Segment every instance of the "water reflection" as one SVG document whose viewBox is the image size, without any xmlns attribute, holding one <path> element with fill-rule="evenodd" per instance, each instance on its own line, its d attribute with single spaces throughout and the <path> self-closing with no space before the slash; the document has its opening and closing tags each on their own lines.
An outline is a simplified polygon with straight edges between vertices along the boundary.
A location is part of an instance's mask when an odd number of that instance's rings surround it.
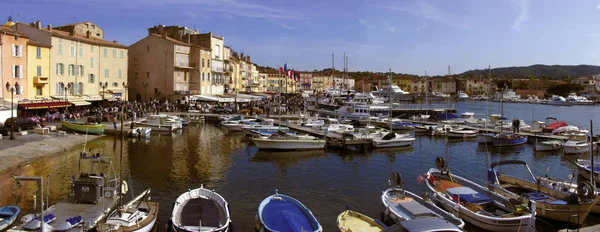
<svg viewBox="0 0 600 232">
<path fill-rule="evenodd" d="M 270 162 L 280 164 L 280 165 L 295 164 L 302 161 L 307 160 L 317 159 L 325 157 L 327 155 L 325 151 L 321 150 L 316 150 L 314 151 L 294 151 L 288 152 L 282 151 L 276 152 L 278 151 L 259 151 L 254 154 L 250 160 L 253 162 Z"/>
</svg>

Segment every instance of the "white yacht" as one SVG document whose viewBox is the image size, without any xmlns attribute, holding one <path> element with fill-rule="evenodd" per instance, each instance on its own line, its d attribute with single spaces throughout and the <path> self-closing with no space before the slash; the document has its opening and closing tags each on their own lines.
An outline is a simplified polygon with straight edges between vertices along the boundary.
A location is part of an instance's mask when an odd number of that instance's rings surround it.
<svg viewBox="0 0 600 232">
<path fill-rule="evenodd" d="M 568 140 L 562 144 L 563 150 L 565 154 L 574 154 L 589 153 L 590 149 L 590 143 L 589 143 L 587 134 L 583 133 L 574 133 L 570 135 Z M 594 150 L 596 150 L 597 144 L 595 141 L 593 144 Z"/>
<path fill-rule="evenodd" d="M 330 118 L 329 118 L 324 121 L 324 124 L 318 127 L 319 130 L 323 131 L 327 130 L 329 132 L 335 131 L 341 133 L 354 131 L 354 127 L 352 125 L 342 124 L 336 119 Z"/>
<path fill-rule="evenodd" d="M 574 105 L 593 105 L 596 103 L 593 101 L 589 100 L 586 98 L 582 96 L 577 96 L 577 94 L 575 93 L 570 93 L 567 98 L 567 101 L 573 104 Z"/>
<path fill-rule="evenodd" d="M 371 92 L 374 96 L 386 98 L 390 99 L 390 93 L 393 100 L 413 100 L 412 96 L 409 95 L 410 93 L 401 89 L 399 86 L 395 85 L 387 85 L 380 89 Z"/>
<path fill-rule="evenodd" d="M 500 100 L 509 101 L 514 101 L 518 99 L 521 99 L 521 96 L 516 94 L 512 89 L 507 89 L 506 91 L 500 92 L 496 92 L 494 101 L 502 101 Z"/>
<path fill-rule="evenodd" d="M 290 134 L 280 131 L 270 136 L 259 137 L 255 137 L 251 138 L 251 140 L 259 150 L 307 150 L 322 149 L 325 147 L 326 141 L 309 135 L 296 135 Z"/>
<path fill-rule="evenodd" d="M 468 95 L 464 92 L 462 91 L 458 91 L 457 94 L 457 100 L 461 101 L 462 100 L 468 100 L 470 99 Z"/>
<path fill-rule="evenodd" d="M 135 122 L 134 125 L 136 127 L 150 127 L 152 131 L 167 131 L 165 132 L 175 131 L 182 128 L 182 124 L 181 121 L 175 121 L 170 119 L 165 115 L 150 115 L 149 117 L 144 120 L 140 122 Z"/>
<path fill-rule="evenodd" d="M 551 105 L 569 106 L 573 104 L 572 103 L 566 100 L 564 97 L 556 95 L 553 95 L 550 100 L 548 100 L 546 104 Z"/>
</svg>

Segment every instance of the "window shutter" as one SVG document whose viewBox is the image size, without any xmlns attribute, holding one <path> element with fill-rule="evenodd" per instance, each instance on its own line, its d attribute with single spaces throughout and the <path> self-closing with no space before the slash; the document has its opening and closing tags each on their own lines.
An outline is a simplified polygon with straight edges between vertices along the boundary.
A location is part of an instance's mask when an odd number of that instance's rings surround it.
<svg viewBox="0 0 600 232">
<path fill-rule="evenodd" d="M 12 65 L 12 78 L 13 78 L 17 77 L 14 75 L 16 75 L 15 70 L 15 65 Z"/>
<path fill-rule="evenodd" d="M 18 51 L 18 56 L 21 57 L 22 57 L 22 46 L 18 46 L 18 50 L 17 53 Z"/>
<path fill-rule="evenodd" d="M 12 55 L 15 56 L 16 56 L 16 45 L 12 45 Z"/>
<path fill-rule="evenodd" d="M 22 65 L 17 66 L 19 67 L 19 78 L 23 78 L 23 69 Z"/>
<path fill-rule="evenodd" d="M 18 90 L 18 94 L 21 95 L 23 95 L 23 88 L 24 90 L 23 86 L 19 86 Z"/>
</svg>

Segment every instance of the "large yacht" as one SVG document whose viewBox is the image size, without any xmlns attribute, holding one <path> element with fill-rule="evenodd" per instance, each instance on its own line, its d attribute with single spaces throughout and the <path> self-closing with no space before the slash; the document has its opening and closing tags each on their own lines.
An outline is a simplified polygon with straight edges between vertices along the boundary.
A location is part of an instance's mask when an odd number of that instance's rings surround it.
<svg viewBox="0 0 600 232">
<path fill-rule="evenodd" d="M 411 96 L 409 92 L 403 90 L 399 87 L 396 85 L 387 85 L 380 89 L 371 92 L 374 96 L 386 98 L 389 98 L 391 93 L 391 96 L 394 101 L 403 100 L 413 100 L 413 96 Z"/>
<path fill-rule="evenodd" d="M 549 105 L 553 105 L 568 106 L 572 105 L 572 103 L 566 100 L 564 97 L 556 95 L 553 95 L 549 101 L 546 103 Z"/>
<path fill-rule="evenodd" d="M 596 103 L 593 101 L 589 100 L 586 98 L 582 96 L 577 96 L 577 94 L 575 93 L 570 93 L 566 99 L 567 99 L 567 101 L 574 105 L 593 105 Z"/>
<path fill-rule="evenodd" d="M 462 91 L 458 91 L 457 94 L 457 100 L 461 101 L 462 99 L 462 101 L 467 100 L 471 99 L 470 98 L 466 93 Z"/>
</svg>

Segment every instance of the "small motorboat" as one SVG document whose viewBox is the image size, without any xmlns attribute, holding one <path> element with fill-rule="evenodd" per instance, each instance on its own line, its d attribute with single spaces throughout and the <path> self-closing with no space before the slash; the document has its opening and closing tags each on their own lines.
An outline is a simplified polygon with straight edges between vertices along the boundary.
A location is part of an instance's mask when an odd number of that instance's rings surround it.
<svg viewBox="0 0 600 232">
<path fill-rule="evenodd" d="M 379 132 L 371 134 L 370 136 L 373 140 L 373 146 L 377 148 L 384 148 L 399 147 L 410 146 L 416 139 L 408 134 L 399 134 L 392 131 L 385 133 L 383 131 L 379 131 Z"/>
<path fill-rule="evenodd" d="M 0 207 L 0 231 L 2 231 L 7 228 L 13 223 L 14 223 L 20 212 L 20 208 L 17 206 L 7 206 L 3 207 Z"/>
<path fill-rule="evenodd" d="M 106 222 L 99 224 L 96 228 L 98 232 L 103 232 L 116 231 L 123 232 L 127 231 L 146 232 L 152 231 L 156 222 L 159 208 L 159 202 L 148 201 L 149 197 L 150 189 L 143 192 L 129 202 L 120 209 L 118 208 L 115 210 L 106 218 Z"/>
<path fill-rule="evenodd" d="M 63 120 L 62 123 L 62 127 L 66 129 L 72 130 L 76 132 L 90 134 L 95 134 L 99 135 L 104 133 L 105 125 L 103 124 L 92 123 L 80 122 L 73 120 Z"/>
<path fill-rule="evenodd" d="M 357 231 L 372 232 L 380 232 L 386 229 L 382 224 L 367 216 L 358 212 L 351 210 L 347 207 L 345 211 L 339 214 L 337 218 L 337 223 L 338 227 L 341 232 L 353 232 Z"/>
<path fill-rule="evenodd" d="M 588 141 L 587 134 L 583 133 L 574 133 L 569 135 L 569 139 L 565 142 L 562 145 L 564 154 L 574 154 L 589 153 L 590 151 L 590 142 Z M 596 150 L 597 146 L 597 142 L 593 142 L 593 149 Z"/>
<path fill-rule="evenodd" d="M 544 141 L 536 141 L 535 146 L 535 151 L 553 151 L 558 150 L 562 147 L 563 143 L 561 140 L 546 140 Z"/>
<path fill-rule="evenodd" d="M 528 139 L 528 136 L 524 135 L 503 132 L 494 136 L 492 139 L 492 143 L 494 147 L 501 147 L 514 146 L 521 145 L 527 143 Z"/>
<path fill-rule="evenodd" d="M 259 150 L 305 150 L 324 149 L 326 142 L 324 139 L 320 139 L 313 136 L 307 135 L 297 135 L 285 133 L 284 131 L 279 131 L 267 137 L 255 137 L 251 138 L 251 140 Z"/>
<path fill-rule="evenodd" d="M 448 131 L 447 132 L 447 136 L 450 138 L 473 138 L 477 137 L 477 130 L 470 129 L 466 128 L 458 128 L 456 129 L 452 129 Z"/>
<path fill-rule="evenodd" d="M 39 218 L 40 217 L 37 217 L 32 220 L 26 223 L 23 227 L 24 229 L 29 230 L 36 230 L 40 229 L 41 225 Z M 56 216 L 53 214 L 48 214 L 43 216 L 43 223 L 45 228 L 47 227 L 51 228 L 51 226 L 49 225 L 47 225 L 55 220 L 56 220 Z"/>
<path fill-rule="evenodd" d="M 136 137 L 146 137 L 150 136 L 150 135 L 152 128 L 150 127 L 136 127 L 130 132 L 130 136 L 135 138 Z"/>
<path fill-rule="evenodd" d="M 449 169 L 446 162 L 441 156 L 436 159 L 436 167 L 429 170 L 425 177 L 428 189 L 432 194 L 432 198 L 447 211 L 476 226 L 491 231 L 535 231 L 535 215 L 526 205 L 512 204 L 509 199 L 465 178 L 452 174 Z"/>
<path fill-rule="evenodd" d="M 493 139 L 493 137 L 497 134 L 491 133 L 480 133 L 482 134 L 477 134 L 476 141 L 481 144 L 483 144 L 492 143 Z"/>
<path fill-rule="evenodd" d="M 385 223 L 391 220 L 393 223 L 397 223 L 405 221 L 425 219 L 432 219 L 445 222 L 446 225 L 443 231 L 460 231 L 464 226 L 464 222 L 459 218 L 450 213 L 447 212 L 437 206 L 429 199 L 424 199 L 413 193 L 404 189 L 402 178 L 398 172 L 393 172 L 389 181 L 390 185 L 388 189 L 384 191 L 381 197 L 381 200 L 385 210 L 383 214 Z M 417 179 L 425 180 L 422 176 Z"/>
<path fill-rule="evenodd" d="M 174 202 L 173 209 L 168 228 L 175 231 L 182 232 L 202 231 L 219 232 L 224 232 L 229 231 L 231 222 L 229 206 L 226 200 L 220 195 L 214 191 L 206 189 L 202 186 L 199 188 L 191 190 L 180 195 Z"/>
<path fill-rule="evenodd" d="M 258 210 L 258 216 L 259 222 L 258 227 L 258 231 L 262 230 L 276 232 L 322 232 L 322 227 L 321 226 L 310 210 L 299 201 L 289 196 L 281 194 L 276 190 L 274 195 L 272 195 L 264 199 L 260 204 Z"/>
<path fill-rule="evenodd" d="M 83 222 L 83 217 L 81 216 L 73 216 L 75 217 L 71 217 L 62 222 L 55 227 L 54 226 L 54 231 L 66 231 L 77 226 L 78 225 Z"/>
</svg>

